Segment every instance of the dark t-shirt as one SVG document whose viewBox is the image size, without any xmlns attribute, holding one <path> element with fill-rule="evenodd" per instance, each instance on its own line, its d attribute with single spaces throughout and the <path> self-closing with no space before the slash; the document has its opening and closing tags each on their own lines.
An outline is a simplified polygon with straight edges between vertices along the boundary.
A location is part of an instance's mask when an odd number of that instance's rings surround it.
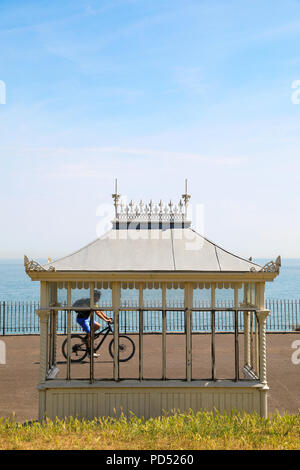
<svg viewBox="0 0 300 470">
<path fill-rule="evenodd" d="M 77 318 L 81 318 L 85 319 L 89 318 L 90 314 L 91 314 L 90 305 L 90 299 L 88 298 L 83 298 L 75 301 L 72 305 L 72 307 L 87 307 L 87 309 L 86 311 L 80 310 L 82 311 L 76 311 L 76 309 L 73 310 L 77 313 Z"/>
</svg>

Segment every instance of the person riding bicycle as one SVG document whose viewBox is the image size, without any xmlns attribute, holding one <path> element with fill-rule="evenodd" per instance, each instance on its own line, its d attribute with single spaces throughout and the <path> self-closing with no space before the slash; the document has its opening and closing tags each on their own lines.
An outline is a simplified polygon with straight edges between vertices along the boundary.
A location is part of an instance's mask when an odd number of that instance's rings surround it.
<svg viewBox="0 0 300 470">
<path fill-rule="evenodd" d="M 77 314 L 76 321 L 87 334 L 87 345 L 90 352 L 90 340 L 91 324 L 91 320 L 90 316 L 92 312 L 90 309 L 90 298 L 82 298 L 75 301 L 72 305 L 72 307 L 87 307 L 87 310 L 81 310 L 79 311 L 75 309 L 74 310 Z M 94 312 L 98 315 L 97 316 L 108 323 L 112 323 L 113 321 L 111 317 L 106 316 L 105 313 L 99 310 Z M 94 295 L 95 307 L 98 307 L 97 303 L 101 296 L 101 292 L 97 290 L 94 290 Z M 99 323 L 94 321 L 93 326 L 94 331 L 97 331 L 101 326 Z M 94 357 L 98 357 L 98 354 L 94 353 Z"/>
</svg>

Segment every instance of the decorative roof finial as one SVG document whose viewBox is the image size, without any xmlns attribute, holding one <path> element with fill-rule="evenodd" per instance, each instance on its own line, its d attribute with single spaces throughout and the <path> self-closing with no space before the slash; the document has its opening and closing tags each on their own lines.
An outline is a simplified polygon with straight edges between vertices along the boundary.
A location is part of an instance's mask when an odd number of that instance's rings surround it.
<svg viewBox="0 0 300 470">
<path fill-rule="evenodd" d="M 120 198 L 120 194 L 118 194 L 117 187 L 117 177 L 115 180 L 115 191 L 113 195 L 112 193 L 112 198 L 114 199 L 115 215 L 116 220 L 118 217 L 118 203 Z"/>
<path fill-rule="evenodd" d="M 187 185 L 187 179 L 185 179 L 185 194 L 182 195 L 183 201 L 184 199 L 185 207 L 185 214 L 187 214 L 187 210 L 188 202 L 191 197 L 192 196 L 188 194 Z"/>
</svg>

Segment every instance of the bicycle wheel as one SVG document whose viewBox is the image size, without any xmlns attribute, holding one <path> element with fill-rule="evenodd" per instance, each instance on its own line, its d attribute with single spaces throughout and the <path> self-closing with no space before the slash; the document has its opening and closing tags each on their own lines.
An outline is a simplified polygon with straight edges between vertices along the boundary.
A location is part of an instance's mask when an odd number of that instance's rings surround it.
<svg viewBox="0 0 300 470">
<path fill-rule="evenodd" d="M 77 334 L 73 334 L 75 335 L 71 335 L 71 362 L 79 362 L 83 360 L 86 356 L 88 352 L 87 347 L 87 345 L 82 336 Z M 62 345 L 62 351 L 63 355 L 67 360 L 67 338 L 66 338 Z"/>
<path fill-rule="evenodd" d="M 133 356 L 135 352 L 135 345 L 131 338 L 127 336 L 123 335 L 119 335 L 119 361 L 121 362 L 125 362 L 131 359 Z M 114 358 L 114 339 L 112 339 L 109 345 L 109 352 L 112 358 Z"/>
</svg>

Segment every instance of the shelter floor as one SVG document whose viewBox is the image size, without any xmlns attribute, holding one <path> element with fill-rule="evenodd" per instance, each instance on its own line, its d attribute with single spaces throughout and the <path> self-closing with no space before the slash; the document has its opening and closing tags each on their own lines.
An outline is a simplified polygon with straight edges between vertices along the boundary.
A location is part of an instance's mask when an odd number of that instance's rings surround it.
<svg viewBox="0 0 300 470">
<path fill-rule="evenodd" d="M 6 345 L 6 365 L 0 365 L 0 417 L 8 417 L 15 413 L 15 420 L 20 421 L 37 419 L 38 411 L 38 392 L 36 386 L 39 379 L 39 336 L 1 336 Z M 296 352 L 292 347 L 293 342 L 300 339 L 300 333 L 293 334 L 267 334 L 267 352 L 268 382 L 270 389 L 268 401 L 269 414 L 277 410 L 281 413 L 296 413 L 300 408 L 300 366 L 292 363 L 292 354 Z M 230 334 L 217 334 L 216 339 L 216 379 L 227 378 L 234 378 L 234 336 Z M 172 334 L 167 336 L 167 378 L 185 378 L 185 335 Z M 206 379 L 211 378 L 210 335 L 206 334 L 193 335 L 193 378 Z M 144 335 L 144 378 L 161 378 L 162 372 L 162 362 L 161 335 Z M 95 379 L 112 377 L 113 363 L 108 351 L 108 338 L 100 350 L 101 356 L 95 360 Z M 139 370 L 138 357 L 138 336 L 132 335 L 136 345 L 136 351 L 134 357 L 126 363 L 120 363 L 120 378 L 137 378 Z M 71 378 L 89 378 L 89 360 L 71 366 Z M 58 360 L 59 373 L 58 378 L 64 378 L 66 374 L 66 362 L 61 353 L 61 346 L 64 336 L 58 336 Z M 243 346 L 243 335 L 240 335 L 240 363 L 242 366 Z M 243 377 L 240 369 L 241 378 Z"/>
</svg>

